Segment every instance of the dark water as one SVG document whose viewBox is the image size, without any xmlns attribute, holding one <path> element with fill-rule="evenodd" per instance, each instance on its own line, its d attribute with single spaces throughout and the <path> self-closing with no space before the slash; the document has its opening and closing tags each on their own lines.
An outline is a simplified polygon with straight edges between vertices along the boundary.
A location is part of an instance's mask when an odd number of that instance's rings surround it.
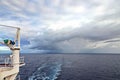
<svg viewBox="0 0 120 80">
<path fill-rule="evenodd" d="M 21 80 L 120 80 L 120 55 L 100 54 L 99 55 L 93 54 L 27 54 L 23 56 L 25 56 L 25 59 L 26 65 L 20 69 Z"/>
</svg>

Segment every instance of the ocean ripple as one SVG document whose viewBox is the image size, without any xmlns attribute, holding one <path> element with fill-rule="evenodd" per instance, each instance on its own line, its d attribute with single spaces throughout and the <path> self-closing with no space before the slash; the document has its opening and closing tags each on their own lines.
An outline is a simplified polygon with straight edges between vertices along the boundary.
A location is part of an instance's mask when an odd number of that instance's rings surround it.
<svg viewBox="0 0 120 80">
<path fill-rule="evenodd" d="M 60 63 L 55 62 L 51 63 L 45 63 L 41 66 L 38 68 L 37 69 L 32 75 L 33 76 L 30 76 L 28 80 L 53 80 L 57 79 L 57 76 L 60 75 L 61 67 L 62 64 Z"/>
</svg>

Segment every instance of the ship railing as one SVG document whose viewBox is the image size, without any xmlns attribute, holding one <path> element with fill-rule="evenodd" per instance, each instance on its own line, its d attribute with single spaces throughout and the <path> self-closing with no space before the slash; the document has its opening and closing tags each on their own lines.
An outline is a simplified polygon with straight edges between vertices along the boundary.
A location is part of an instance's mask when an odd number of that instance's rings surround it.
<svg viewBox="0 0 120 80">
<path fill-rule="evenodd" d="M 0 56 L 0 66 L 6 67 L 7 66 L 11 66 L 11 58 L 3 56 Z"/>
<path fill-rule="evenodd" d="M 0 68 L 1 66 L 4 67 L 12 67 L 12 59 L 13 61 L 12 57 L 10 57 L 0 56 Z M 24 57 L 20 57 L 19 61 L 20 59 L 20 65 L 25 64 L 24 59 Z"/>
<path fill-rule="evenodd" d="M 20 64 L 25 63 L 24 58 L 24 56 L 20 57 Z"/>
</svg>

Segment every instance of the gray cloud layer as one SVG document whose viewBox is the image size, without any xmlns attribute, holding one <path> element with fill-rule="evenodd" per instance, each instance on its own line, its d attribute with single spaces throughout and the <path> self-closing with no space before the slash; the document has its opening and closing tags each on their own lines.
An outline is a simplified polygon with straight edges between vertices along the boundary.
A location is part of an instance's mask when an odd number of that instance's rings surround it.
<svg viewBox="0 0 120 80">
<path fill-rule="evenodd" d="M 54 1 L 54 0 L 49 1 L 45 0 L 41 0 L 41 3 L 39 0 L 35 0 L 30 2 L 28 2 L 28 0 L 23 1 L 21 5 L 21 1 L 17 1 L 13 0 L 10 2 L 6 0 L 7 1 L 1 1 L 2 6 L 6 8 L 5 6 L 7 6 L 7 12 L 12 13 L 7 16 L 5 14 L 6 19 L 12 19 L 17 17 L 18 21 L 22 21 L 25 26 L 29 26 L 25 28 L 23 27 L 23 34 L 22 34 L 24 38 L 27 37 L 27 38 L 30 43 L 29 45 L 25 45 L 24 48 L 34 49 L 39 50 L 54 51 L 58 52 L 69 53 L 74 52 L 72 53 L 93 52 L 95 53 L 100 52 L 120 52 L 119 48 L 120 48 L 119 42 L 120 32 L 120 26 L 119 28 L 120 22 L 120 9 L 119 7 L 120 1 L 116 0 L 106 0 L 102 1 L 98 0 L 75 0 L 77 1 L 71 0 L 58 0 Z M 27 8 L 24 7 L 27 6 Z"/>
</svg>

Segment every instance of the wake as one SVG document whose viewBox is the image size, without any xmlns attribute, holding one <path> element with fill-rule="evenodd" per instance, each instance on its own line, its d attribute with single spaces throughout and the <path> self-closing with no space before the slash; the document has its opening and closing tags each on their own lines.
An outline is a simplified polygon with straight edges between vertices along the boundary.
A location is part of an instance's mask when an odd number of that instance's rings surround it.
<svg viewBox="0 0 120 80">
<path fill-rule="evenodd" d="M 37 70 L 31 75 L 33 76 L 30 76 L 28 80 L 54 80 L 58 78 L 56 77 L 60 75 L 61 67 L 62 64 L 57 62 L 51 62 L 49 63 L 44 63 L 41 67 L 37 68 Z"/>
</svg>

